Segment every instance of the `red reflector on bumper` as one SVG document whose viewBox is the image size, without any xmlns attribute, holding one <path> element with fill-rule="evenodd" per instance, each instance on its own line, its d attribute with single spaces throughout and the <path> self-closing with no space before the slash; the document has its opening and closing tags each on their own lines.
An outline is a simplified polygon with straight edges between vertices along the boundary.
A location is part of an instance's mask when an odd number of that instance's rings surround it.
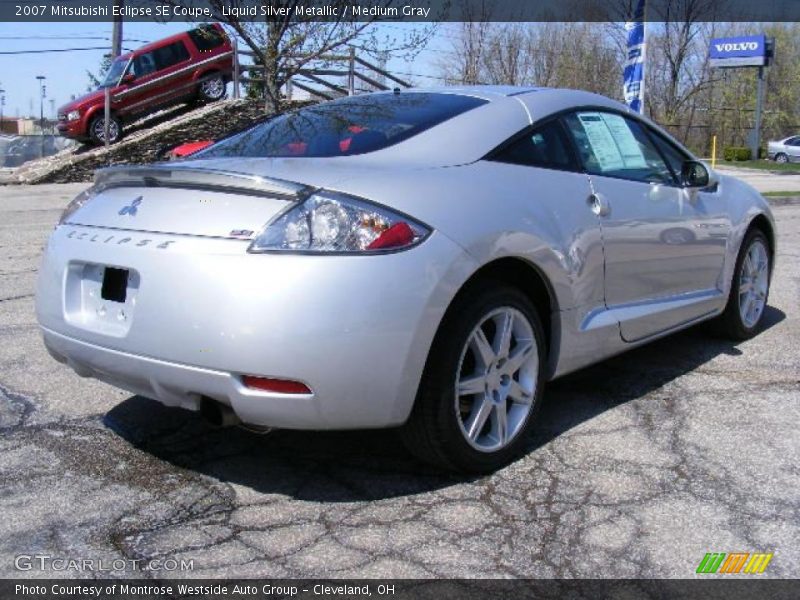
<svg viewBox="0 0 800 600">
<path fill-rule="evenodd" d="M 245 386 L 252 389 L 263 391 L 286 394 L 310 394 L 313 392 L 305 384 L 296 381 L 252 376 L 243 376 L 242 380 Z"/>
</svg>

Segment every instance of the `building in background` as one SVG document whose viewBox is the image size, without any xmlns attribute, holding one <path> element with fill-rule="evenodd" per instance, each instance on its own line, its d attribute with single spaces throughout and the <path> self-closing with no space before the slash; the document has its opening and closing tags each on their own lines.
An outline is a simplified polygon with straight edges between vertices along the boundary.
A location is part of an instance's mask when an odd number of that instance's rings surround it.
<svg viewBox="0 0 800 600">
<path fill-rule="evenodd" d="M 10 135 L 33 135 L 39 132 L 35 119 L 20 117 L 4 117 L 2 121 L 2 128 L 0 129 L 0 133 Z"/>
</svg>

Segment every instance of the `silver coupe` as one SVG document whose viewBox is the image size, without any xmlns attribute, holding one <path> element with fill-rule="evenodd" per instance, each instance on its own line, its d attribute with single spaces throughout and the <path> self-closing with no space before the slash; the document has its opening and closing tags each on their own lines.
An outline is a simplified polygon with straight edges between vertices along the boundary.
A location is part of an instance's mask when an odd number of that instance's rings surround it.
<svg viewBox="0 0 800 600">
<path fill-rule="evenodd" d="M 411 452 L 446 469 L 481 472 L 498 468 L 520 452 L 535 421 L 545 382 L 697 323 L 714 318 L 720 330 L 739 341 L 755 334 L 764 315 L 776 249 L 775 225 L 767 202 L 745 182 L 716 174 L 660 128 L 611 99 L 580 91 L 503 87 L 456 87 L 354 96 L 295 110 L 214 144 L 188 160 L 139 167 L 121 166 L 99 171 L 94 184 L 69 204 L 47 243 L 38 283 L 37 314 L 49 352 L 77 372 L 170 405 L 199 411 L 215 423 L 312 430 L 398 427 Z"/>
</svg>

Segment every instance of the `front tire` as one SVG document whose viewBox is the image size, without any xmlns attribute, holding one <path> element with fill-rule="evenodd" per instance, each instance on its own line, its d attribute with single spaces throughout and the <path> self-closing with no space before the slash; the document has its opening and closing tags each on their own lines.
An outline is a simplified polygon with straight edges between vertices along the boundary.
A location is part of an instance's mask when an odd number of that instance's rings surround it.
<svg viewBox="0 0 800 600">
<path fill-rule="evenodd" d="M 93 118 L 90 122 L 89 131 L 90 140 L 96 145 L 104 145 L 105 138 L 104 115 L 100 115 Z M 119 119 L 111 114 L 109 122 L 109 144 L 115 144 L 122 138 L 122 125 Z"/>
<path fill-rule="evenodd" d="M 785 153 L 778 153 L 775 157 L 775 162 L 781 164 L 785 164 L 789 162 L 788 157 Z"/>
<path fill-rule="evenodd" d="M 745 340 L 754 336 L 759 330 L 768 301 L 770 278 L 770 256 L 768 240 L 762 230 L 753 228 L 747 233 L 744 239 L 737 259 L 728 300 L 725 310 L 718 320 L 720 330 L 725 336 L 735 340 Z"/>
<path fill-rule="evenodd" d="M 528 298 L 516 289 L 497 283 L 473 294 L 463 295 L 449 311 L 433 343 L 411 416 L 400 432 L 410 453 L 423 460 L 448 470 L 480 473 L 491 472 L 508 463 L 523 449 L 541 401 L 546 361 L 543 329 L 537 311 Z"/>
</svg>

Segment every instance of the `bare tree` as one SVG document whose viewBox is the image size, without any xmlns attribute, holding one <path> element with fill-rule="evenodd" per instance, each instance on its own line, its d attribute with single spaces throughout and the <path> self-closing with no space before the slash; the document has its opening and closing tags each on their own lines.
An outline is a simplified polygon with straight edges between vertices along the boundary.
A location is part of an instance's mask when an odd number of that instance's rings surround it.
<svg viewBox="0 0 800 600">
<path fill-rule="evenodd" d="M 307 8 L 316 4 L 299 0 L 206 0 L 206 5 L 211 9 L 213 18 L 228 26 L 244 43 L 253 54 L 255 63 L 263 66 L 263 83 L 266 110 L 270 112 L 278 109 L 281 97 L 280 90 L 290 78 L 329 55 L 350 45 L 357 45 L 360 51 L 367 53 L 393 51 L 411 56 L 423 48 L 434 31 L 434 26 L 413 30 L 399 40 L 388 36 L 379 37 L 372 26 L 386 19 L 387 10 L 397 6 L 397 0 L 380 0 L 372 5 L 374 10 L 369 17 L 357 17 L 352 8 L 359 5 L 356 0 L 331 0 L 324 5 L 337 15 L 328 21 L 320 20 L 319 16 L 307 12 Z M 246 7 L 261 7 L 269 13 L 262 21 L 253 21 L 239 15 Z M 195 0 L 159 0 L 172 5 L 192 5 Z"/>
<path fill-rule="evenodd" d="M 621 96 L 621 56 L 606 32 L 606 25 L 601 23 L 570 23 L 554 22 L 532 23 L 492 23 L 485 22 L 462 23 L 453 42 L 453 49 L 441 69 L 446 81 L 453 83 L 484 83 L 514 85 L 532 85 L 586 89 L 614 97 Z"/>
<path fill-rule="evenodd" d="M 458 24 L 451 43 L 451 48 L 444 60 L 439 62 L 439 69 L 445 82 L 449 84 L 478 84 L 483 83 L 481 79 L 481 66 L 483 61 L 488 36 L 492 26 L 490 22 L 491 16 L 492 0 L 476 0 L 478 1 L 461 3 L 459 13 L 461 20 Z"/>
<path fill-rule="evenodd" d="M 647 88 L 649 92 L 646 97 L 648 113 L 654 119 L 673 124 L 690 104 L 692 100 L 709 85 L 708 52 L 708 31 L 710 24 L 701 20 L 712 17 L 718 0 L 664 0 L 659 6 L 664 13 L 652 17 L 663 19 L 663 23 L 655 23 L 649 26 L 648 39 Z"/>
</svg>

